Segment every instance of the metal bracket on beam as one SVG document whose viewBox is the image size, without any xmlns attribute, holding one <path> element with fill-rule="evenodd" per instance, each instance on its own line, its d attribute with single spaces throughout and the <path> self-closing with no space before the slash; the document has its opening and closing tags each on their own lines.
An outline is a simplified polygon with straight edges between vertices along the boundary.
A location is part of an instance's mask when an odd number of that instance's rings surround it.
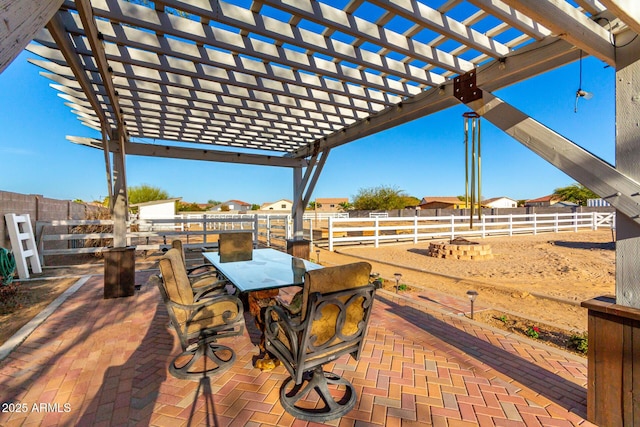
<svg viewBox="0 0 640 427">
<path fill-rule="evenodd" d="M 474 69 L 464 74 L 454 78 L 454 97 L 465 104 L 482 98 L 482 90 L 478 88 L 476 81 L 477 69 Z"/>
</svg>

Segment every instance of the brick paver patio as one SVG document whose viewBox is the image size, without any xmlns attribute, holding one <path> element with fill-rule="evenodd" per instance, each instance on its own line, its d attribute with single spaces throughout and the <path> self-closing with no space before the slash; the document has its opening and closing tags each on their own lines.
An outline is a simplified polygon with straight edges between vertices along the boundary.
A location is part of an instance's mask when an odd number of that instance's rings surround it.
<svg viewBox="0 0 640 427">
<path fill-rule="evenodd" d="M 223 341 L 237 351 L 237 361 L 229 371 L 198 382 L 175 379 L 168 374 L 168 362 L 180 351 L 178 341 L 167 327 L 168 318 L 157 289 L 145 284 L 151 272 L 138 272 L 136 281 L 144 286 L 134 297 L 104 300 L 102 276 L 92 276 L 0 364 L 0 426 L 109 426 L 124 425 L 185 426 L 302 426 L 315 424 L 296 420 L 284 411 L 278 400 L 280 383 L 288 376 L 282 366 L 266 373 L 252 367 L 252 359 L 258 351 L 248 330 L 243 336 Z M 586 421 L 586 360 L 473 322 L 455 312 L 468 304 L 440 294 L 424 293 L 413 299 L 382 291 L 378 295 L 363 355 L 358 363 L 344 356 L 326 367 L 348 378 L 358 390 L 358 402 L 354 410 L 342 418 L 328 423 L 335 426 L 552 426 L 592 425 Z"/>
</svg>

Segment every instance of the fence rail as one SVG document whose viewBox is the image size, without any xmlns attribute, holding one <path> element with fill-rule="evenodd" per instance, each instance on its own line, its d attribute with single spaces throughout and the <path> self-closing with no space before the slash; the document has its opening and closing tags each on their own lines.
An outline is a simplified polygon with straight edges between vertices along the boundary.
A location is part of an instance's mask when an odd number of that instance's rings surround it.
<svg viewBox="0 0 640 427">
<path fill-rule="evenodd" d="M 188 215 L 178 215 L 174 218 L 135 220 L 128 223 L 130 231 L 126 234 L 128 245 L 135 245 L 138 250 L 150 251 L 163 249 L 169 245 L 173 239 L 180 238 L 188 249 L 216 247 L 219 234 L 243 230 L 254 232 L 254 242 L 267 246 L 286 247 L 286 240 L 293 237 L 291 216 L 279 214 L 238 215 L 234 214 L 206 214 L 198 215 L 190 214 Z M 60 220 L 56 221 L 37 221 L 36 232 L 39 255 L 43 264 L 46 256 L 59 255 L 89 254 L 102 252 L 112 245 L 113 233 L 113 220 Z M 313 219 L 304 219 L 304 238 L 313 239 Z"/>
<path fill-rule="evenodd" d="M 328 223 L 328 230 L 327 234 L 329 251 L 333 251 L 335 245 L 361 243 L 372 244 L 377 247 L 384 242 L 411 241 L 416 243 L 420 240 L 463 237 L 512 236 L 516 234 L 535 234 L 544 232 L 575 231 L 586 228 L 595 230 L 601 227 L 615 227 L 615 212 L 596 212 L 582 213 L 570 213 L 501 215 L 483 215 L 480 220 L 475 220 L 471 228 L 468 216 L 406 217 L 344 218 L 329 218 Z"/>
<path fill-rule="evenodd" d="M 484 215 L 469 228 L 469 216 L 397 217 L 351 218 L 340 216 L 329 216 L 322 218 L 306 217 L 303 222 L 303 237 L 312 242 L 320 240 L 328 243 L 329 250 L 334 250 L 334 246 L 360 243 L 377 245 L 387 242 L 410 241 L 416 243 L 421 240 L 463 237 L 480 237 L 565 231 L 589 228 L 594 230 L 603 227 L 614 227 L 615 212 L 593 213 L 582 213 Z M 291 215 L 280 214 L 209 214 L 195 215 L 178 215 L 173 219 L 160 219 L 131 222 L 127 242 L 139 250 L 152 251 L 164 248 L 177 238 L 182 240 L 185 247 L 190 249 L 216 248 L 219 234 L 242 230 L 253 231 L 256 243 L 267 246 L 286 247 L 286 240 L 293 238 Z M 99 253 L 112 245 L 113 220 L 61 220 L 36 223 L 37 244 L 41 261 L 44 266 L 45 256 Z"/>
</svg>

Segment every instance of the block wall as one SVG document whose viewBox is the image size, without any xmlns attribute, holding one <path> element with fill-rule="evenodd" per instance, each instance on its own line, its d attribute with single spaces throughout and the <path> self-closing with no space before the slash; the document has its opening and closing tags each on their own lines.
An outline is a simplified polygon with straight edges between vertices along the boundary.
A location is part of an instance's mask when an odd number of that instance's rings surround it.
<svg viewBox="0 0 640 427">
<path fill-rule="evenodd" d="M 72 219 L 86 219 L 91 213 L 101 209 L 101 208 L 88 205 L 67 200 L 60 200 L 48 198 L 41 195 L 28 195 L 3 191 L 0 191 L 0 247 L 10 249 L 11 245 L 4 217 L 5 213 L 26 214 L 30 214 L 33 229 L 37 240 L 38 234 L 38 230 L 36 227 L 36 221 L 46 221 Z M 65 232 L 66 227 L 60 232 Z"/>
</svg>

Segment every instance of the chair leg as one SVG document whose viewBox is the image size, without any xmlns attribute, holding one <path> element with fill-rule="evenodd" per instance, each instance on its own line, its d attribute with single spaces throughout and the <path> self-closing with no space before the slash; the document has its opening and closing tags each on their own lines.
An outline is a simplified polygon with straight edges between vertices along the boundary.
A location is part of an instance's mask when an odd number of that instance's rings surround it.
<svg viewBox="0 0 640 427">
<path fill-rule="evenodd" d="M 172 375 L 177 378 L 182 379 L 198 380 L 211 374 L 217 374 L 229 369 L 235 360 L 235 353 L 231 348 L 217 343 L 214 337 L 205 337 L 190 345 L 170 363 L 169 370 Z"/>
<path fill-rule="evenodd" d="M 321 365 L 311 371 L 307 372 L 301 384 L 295 384 L 287 391 L 287 386 L 294 381 L 292 377 L 284 382 L 280 389 L 280 400 L 283 407 L 286 411 L 295 417 L 306 421 L 323 422 L 341 417 L 351 411 L 354 407 L 356 403 L 356 393 L 355 389 L 350 382 L 339 376 L 330 372 L 324 372 Z M 326 406 L 309 408 L 298 406 L 298 402 L 306 396 L 314 390 Z M 344 386 L 344 391 L 341 391 L 342 396 L 338 399 L 334 398 L 329 389 L 329 385 Z"/>
</svg>

